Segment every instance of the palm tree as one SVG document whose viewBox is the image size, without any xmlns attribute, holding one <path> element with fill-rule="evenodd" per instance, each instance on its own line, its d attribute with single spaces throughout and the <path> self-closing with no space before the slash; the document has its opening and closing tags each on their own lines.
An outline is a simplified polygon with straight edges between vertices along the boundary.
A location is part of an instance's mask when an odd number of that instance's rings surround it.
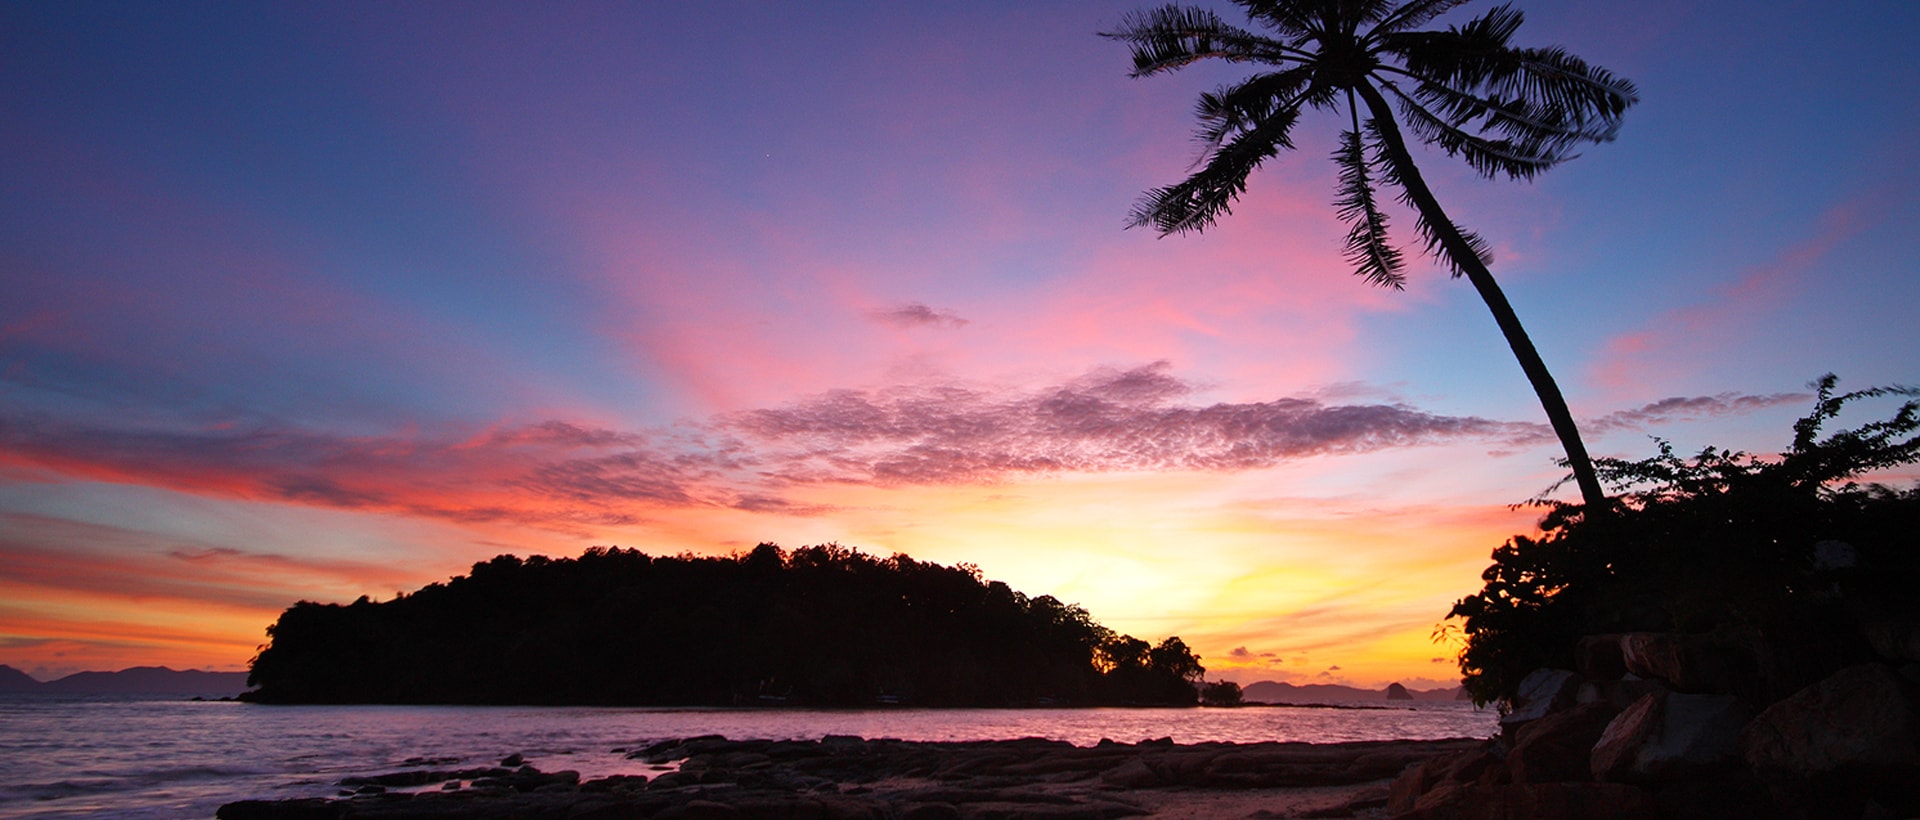
<svg viewBox="0 0 1920 820">
<path fill-rule="evenodd" d="M 1274 33 L 1266 36 L 1227 23 L 1209 9 L 1171 5 L 1128 15 L 1108 37 L 1131 45 L 1134 77 L 1155 76 L 1208 58 L 1262 65 L 1262 72 L 1201 96 L 1197 108 L 1204 154 L 1187 180 L 1145 193 L 1130 215 L 1131 226 L 1152 226 L 1163 235 L 1203 231 L 1229 212 L 1253 169 L 1292 145 L 1291 132 L 1306 107 L 1345 114 L 1346 126 L 1333 157 L 1339 168 L 1338 215 L 1349 224 L 1345 255 L 1359 276 L 1373 284 L 1400 290 L 1405 279 L 1403 253 L 1388 242 L 1388 222 L 1375 191 L 1380 183 L 1394 188 L 1415 213 L 1426 251 L 1469 280 L 1491 311 L 1546 410 L 1589 511 L 1605 509 L 1606 500 L 1564 398 L 1487 266 L 1490 258 L 1484 241 L 1448 218 L 1415 165 L 1401 130 L 1464 161 L 1483 176 L 1527 179 L 1571 158 L 1578 145 L 1612 140 L 1625 110 L 1638 99 L 1633 84 L 1558 48 L 1519 48 L 1508 45 L 1523 15 L 1506 4 L 1446 31 L 1416 29 L 1468 0 L 1235 0 L 1251 20 Z"/>
</svg>

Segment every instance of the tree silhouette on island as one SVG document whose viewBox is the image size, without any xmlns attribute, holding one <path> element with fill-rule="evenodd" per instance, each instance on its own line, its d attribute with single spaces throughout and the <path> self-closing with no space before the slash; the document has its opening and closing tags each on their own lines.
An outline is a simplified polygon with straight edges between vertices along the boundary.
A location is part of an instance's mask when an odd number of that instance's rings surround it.
<svg viewBox="0 0 1920 820">
<path fill-rule="evenodd" d="M 1305 108 L 1345 112 L 1348 126 L 1333 157 L 1340 169 L 1339 215 L 1350 225 L 1345 252 L 1356 273 L 1374 285 L 1401 289 L 1405 278 L 1403 253 L 1388 242 L 1388 222 L 1375 193 L 1380 182 L 1399 189 L 1402 201 L 1414 209 L 1426 250 L 1469 280 L 1489 308 L 1549 417 L 1588 509 L 1607 510 L 1605 494 L 1561 392 L 1491 272 L 1487 243 L 1450 219 L 1424 180 L 1402 134 L 1402 121 L 1416 138 L 1463 160 L 1482 176 L 1527 179 L 1571 158 L 1578 145 L 1612 140 L 1625 110 L 1637 100 L 1634 85 L 1557 48 L 1518 48 L 1508 44 L 1523 15 L 1506 4 L 1444 32 L 1417 29 L 1466 0 L 1236 0 L 1252 20 L 1278 36 L 1265 36 L 1227 23 L 1208 9 L 1170 5 L 1128 15 L 1108 37 L 1131 45 L 1134 77 L 1152 76 L 1209 59 L 1274 67 L 1200 97 L 1197 109 L 1204 154 L 1197 170 L 1183 181 L 1147 192 L 1132 212 L 1130 223 L 1168 234 L 1203 231 L 1229 212 L 1255 168 L 1292 144 L 1291 132 Z"/>
<path fill-rule="evenodd" d="M 851 706 L 900 703 L 924 706 L 1194 705 L 1204 668 L 1177 636 L 1154 645 L 1100 626 L 1084 609 L 1047 596 L 1029 597 L 998 581 L 983 581 L 976 567 L 924 563 L 900 554 L 883 560 L 831 543 L 788 551 L 763 543 L 749 552 L 726 557 L 654 557 L 632 549 L 592 548 L 576 559 L 502 556 L 472 566 L 471 573 L 378 603 L 365 597 L 348 605 L 297 602 L 268 629 L 270 641 L 251 662 L 249 700 L 277 703 L 368 703 Z"/>
</svg>

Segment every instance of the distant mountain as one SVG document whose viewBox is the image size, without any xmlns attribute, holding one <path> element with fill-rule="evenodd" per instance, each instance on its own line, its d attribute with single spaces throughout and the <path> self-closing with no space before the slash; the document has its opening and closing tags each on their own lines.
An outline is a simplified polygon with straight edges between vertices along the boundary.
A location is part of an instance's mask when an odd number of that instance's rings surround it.
<svg viewBox="0 0 1920 820">
<path fill-rule="evenodd" d="M 0 693 L 16 693 L 38 691 L 43 684 L 24 673 L 9 666 L 0 665 Z"/>
<path fill-rule="evenodd" d="M 246 672 L 177 671 L 166 667 L 135 667 L 114 672 L 80 672 L 47 682 L 40 682 L 12 667 L 0 665 L 0 693 L 77 694 L 131 694 L 218 697 L 237 695 L 246 689 Z"/>
<path fill-rule="evenodd" d="M 1333 684 L 1317 684 L 1297 685 L 1285 682 L 1261 681 L 1242 687 L 1244 701 L 1252 703 L 1293 704 L 1338 703 L 1358 701 L 1388 701 L 1390 689 L 1372 690 Z M 1427 690 L 1410 690 L 1400 687 L 1413 701 L 1447 701 L 1457 699 L 1461 691 L 1458 687 Z"/>
</svg>

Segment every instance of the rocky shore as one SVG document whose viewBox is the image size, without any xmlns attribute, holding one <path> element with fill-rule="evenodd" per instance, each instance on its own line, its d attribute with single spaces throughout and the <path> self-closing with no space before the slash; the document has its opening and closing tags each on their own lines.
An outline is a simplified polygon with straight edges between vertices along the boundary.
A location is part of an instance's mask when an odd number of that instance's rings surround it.
<svg viewBox="0 0 1920 820">
<path fill-rule="evenodd" d="M 1574 669 L 1539 669 L 1523 680 L 1498 737 L 1479 749 L 1425 760 L 1394 783 L 1388 808 L 1396 820 L 1645 820 L 1687 818 L 1898 820 L 1920 817 L 1920 621 L 1886 621 L 1868 633 L 1878 660 L 1829 671 L 1821 661 L 1822 645 L 1802 646 L 1726 635 L 1635 633 L 1590 636 L 1579 643 Z M 1826 644 L 1843 645 L 1845 634 L 1822 636 Z"/>
<path fill-rule="evenodd" d="M 622 818 L 905 818 L 1324 817 L 1385 817 L 1389 783 L 1412 767 L 1433 759 L 1468 754 L 1486 745 L 1480 740 L 1394 741 L 1329 744 L 1285 743 L 1176 745 L 1170 740 L 1078 746 L 1045 739 L 944 743 L 832 736 L 816 741 L 731 740 L 707 736 L 656 743 L 627 755 L 665 769 L 654 776 L 626 775 L 584 781 L 573 771 L 543 772 L 512 755 L 496 767 L 456 770 L 405 770 L 344 779 L 339 798 L 233 802 L 218 809 L 220 820 L 332 818 L 512 818 L 516 820 Z"/>
</svg>

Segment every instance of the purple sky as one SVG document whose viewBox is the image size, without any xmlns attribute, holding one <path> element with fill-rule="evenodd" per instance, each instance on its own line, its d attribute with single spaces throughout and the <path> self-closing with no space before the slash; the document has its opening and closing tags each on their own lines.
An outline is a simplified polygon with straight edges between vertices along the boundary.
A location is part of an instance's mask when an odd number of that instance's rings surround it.
<svg viewBox="0 0 1920 820">
<path fill-rule="evenodd" d="M 276 611 L 298 599 L 342 600 L 418 587 L 500 552 L 574 554 L 593 544 L 705 553 L 826 541 L 980 567 L 987 576 L 1085 605 L 1103 622 L 1148 638 L 1180 633 L 1221 675 L 1367 682 L 1452 676 L 1426 635 L 1528 513 L 1508 510 L 1557 479 L 1556 448 L 1532 393 L 1472 289 L 1420 261 L 1406 293 L 1374 290 L 1345 270 L 1329 154 L 1342 123 L 1308 117 L 1297 150 L 1267 163 L 1232 216 L 1204 236 L 1162 239 L 1121 225 L 1139 191 L 1178 180 L 1194 157 L 1190 113 L 1195 95 L 1240 74 L 1229 65 L 1129 81 L 1125 48 L 1097 37 L 1136 2 L 451 4 L 14 3 L 0 9 L 0 661 L 40 674 L 147 663 L 241 669 Z M 1920 381 L 1920 154 L 1919 3 L 1892 0 L 1843 4 L 1699 2 L 1527 3 L 1522 44 L 1560 44 L 1637 82 L 1642 96 L 1618 138 L 1530 184 L 1484 181 L 1435 152 L 1419 157 L 1444 204 L 1494 245 L 1494 267 L 1600 455 L 1646 456 L 1650 436 L 1770 452 L 1785 445 L 1810 379 L 1834 370 L 1847 386 Z"/>
</svg>

